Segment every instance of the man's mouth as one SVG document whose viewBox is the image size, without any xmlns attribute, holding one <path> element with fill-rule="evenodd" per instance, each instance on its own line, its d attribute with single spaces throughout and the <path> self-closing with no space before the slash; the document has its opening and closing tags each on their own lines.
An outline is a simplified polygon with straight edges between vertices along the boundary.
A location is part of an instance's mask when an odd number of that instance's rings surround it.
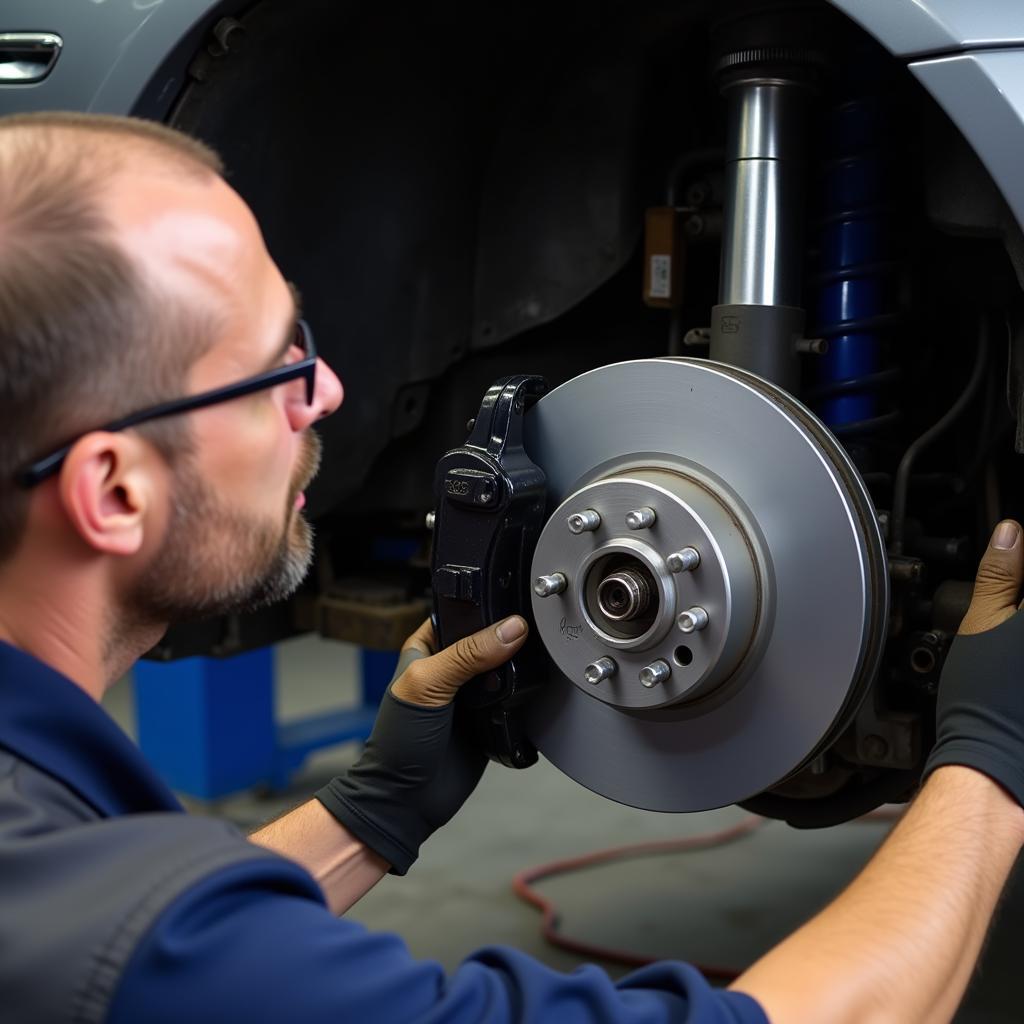
<svg viewBox="0 0 1024 1024">
<path fill-rule="evenodd" d="M 318 472 L 321 459 L 322 444 L 319 438 L 315 433 L 307 432 L 303 440 L 303 447 L 297 468 L 299 472 L 298 478 L 299 482 L 293 504 L 293 511 L 298 511 L 305 507 L 306 501 L 304 492 Z"/>
</svg>

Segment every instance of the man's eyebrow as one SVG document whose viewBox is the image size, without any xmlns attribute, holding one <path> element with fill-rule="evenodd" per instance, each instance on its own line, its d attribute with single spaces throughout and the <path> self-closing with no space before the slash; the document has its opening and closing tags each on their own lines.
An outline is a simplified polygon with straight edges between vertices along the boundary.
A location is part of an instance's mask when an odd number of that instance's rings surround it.
<svg viewBox="0 0 1024 1024">
<path fill-rule="evenodd" d="M 281 361 L 295 343 L 296 335 L 296 321 L 301 317 L 302 309 L 302 297 L 297 287 L 290 281 L 286 281 L 292 299 L 293 311 L 281 343 L 268 363 L 267 370 L 272 369 Z"/>
</svg>

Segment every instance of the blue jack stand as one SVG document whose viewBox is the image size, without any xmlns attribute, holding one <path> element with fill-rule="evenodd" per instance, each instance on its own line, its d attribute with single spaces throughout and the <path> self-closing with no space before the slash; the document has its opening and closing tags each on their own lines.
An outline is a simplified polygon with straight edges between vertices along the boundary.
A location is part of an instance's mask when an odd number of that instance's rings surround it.
<svg viewBox="0 0 1024 1024">
<path fill-rule="evenodd" d="M 133 670 L 139 747 L 172 789 L 200 799 L 212 800 L 259 784 L 283 790 L 309 754 L 323 747 L 366 738 L 371 731 L 378 706 L 397 665 L 398 652 L 362 651 L 362 700 L 358 706 L 278 725 L 274 716 L 274 649 L 264 648 L 226 659 L 191 658 L 169 663 L 139 662 Z"/>
</svg>

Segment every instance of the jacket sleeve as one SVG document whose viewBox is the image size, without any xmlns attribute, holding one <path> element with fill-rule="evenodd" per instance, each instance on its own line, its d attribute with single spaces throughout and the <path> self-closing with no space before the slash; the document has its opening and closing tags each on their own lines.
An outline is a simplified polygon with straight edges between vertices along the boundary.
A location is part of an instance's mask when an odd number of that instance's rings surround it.
<svg viewBox="0 0 1024 1024">
<path fill-rule="evenodd" d="M 615 983 L 599 967 L 585 966 L 568 975 L 555 972 L 520 952 L 495 946 L 474 953 L 449 977 L 436 962 L 415 960 L 397 936 L 368 932 L 363 926 L 331 916 L 313 879 L 289 861 L 268 860 L 220 869 L 179 896 L 156 921 L 127 962 L 111 1004 L 107 1024 L 181 1024 L 222 1024 L 226 1021 L 245 1021 L 249 1024 L 413 1024 L 599 1024 L 769 1024 L 759 1005 L 746 995 L 713 989 L 694 967 L 668 961 L 639 971 Z"/>
</svg>

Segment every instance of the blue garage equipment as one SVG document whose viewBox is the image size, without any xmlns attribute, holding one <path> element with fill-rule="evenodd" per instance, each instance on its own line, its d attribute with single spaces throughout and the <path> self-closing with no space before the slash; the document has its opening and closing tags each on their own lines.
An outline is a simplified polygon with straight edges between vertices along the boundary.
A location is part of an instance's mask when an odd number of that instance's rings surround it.
<svg viewBox="0 0 1024 1024">
<path fill-rule="evenodd" d="M 361 650 L 360 704 L 282 724 L 275 722 L 274 701 L 275 655 L 272 646 L 223 659 L 196 657 L 168 663 L 139 662 L 133 670 L 139 745 L 152 765 L 175 791 L 209 801 L 257 785 L 283 789 L 312 752 L 333 745 L 367 738 L 372 728 L 378 704 L 392 677 L 399 652 Z"/>
</svg>

